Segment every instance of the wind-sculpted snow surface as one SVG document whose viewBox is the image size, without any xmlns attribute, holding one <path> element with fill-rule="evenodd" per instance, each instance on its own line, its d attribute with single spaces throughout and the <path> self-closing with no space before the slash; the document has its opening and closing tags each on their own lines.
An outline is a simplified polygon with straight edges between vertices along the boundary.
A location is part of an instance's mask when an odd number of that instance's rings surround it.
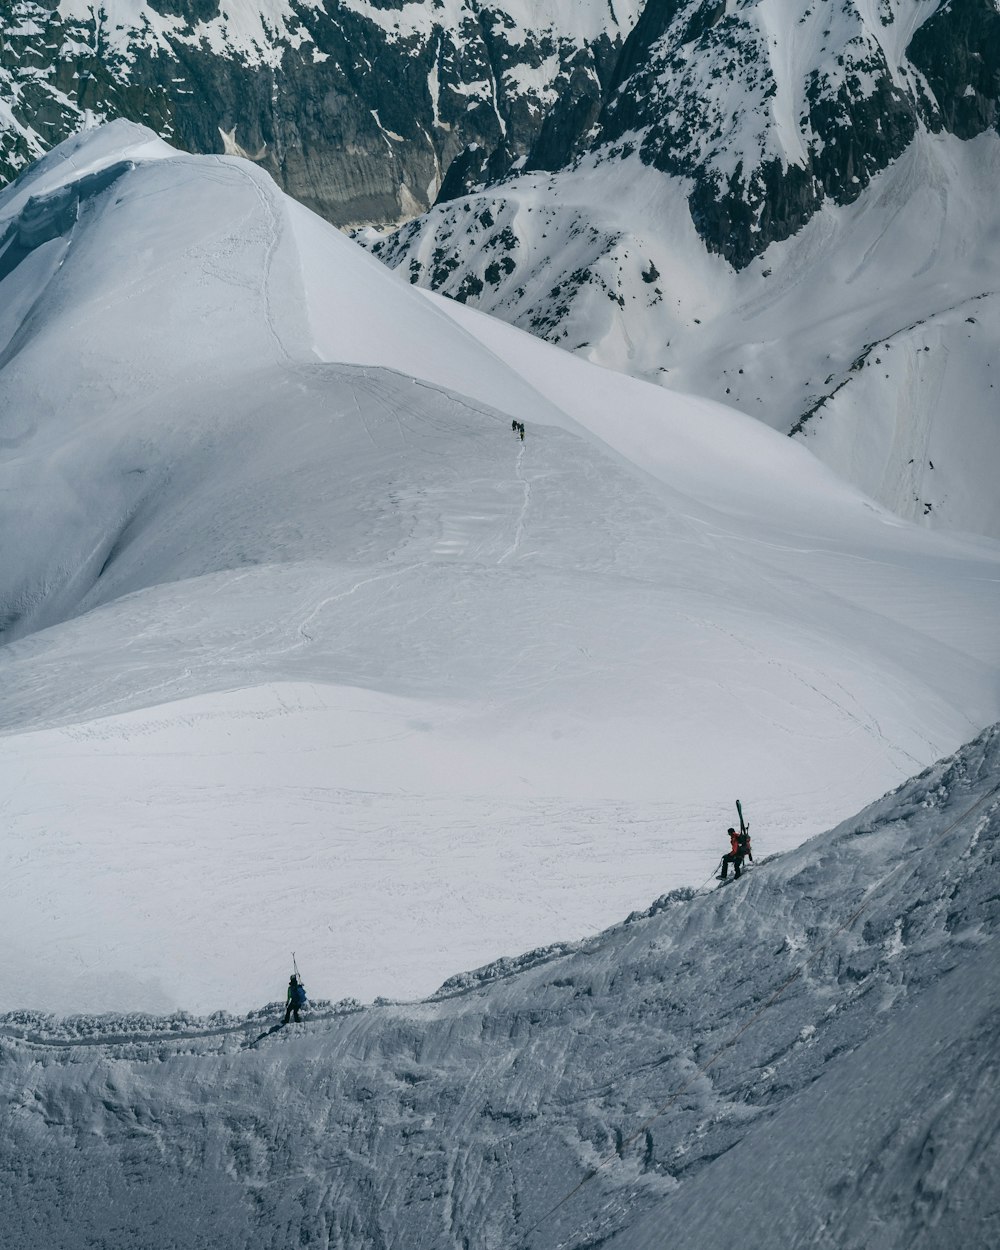
<svg viewBox="0 0 1000 1250">
<path fill-rule="evenodd" d="M 414 290 L 240 159 L 178 156 L 141 129 L 119 123 L 61 147 L 0 197 L 10 270 L 0 284 L 0 592 L 4 818 L 1 1007 L 53 1010 L 245 1011 L 282 987 L 288 950 L 304 954 L 312 990 L 340 998 L 427 994 L 454 969 L 594 932 L 663 891 L 698 885 L 720 855 L 738 794 L 771 852 L 794 846 L 1000 716 L 1000 553 L 994 545 L 918 531 L 842 483 L 803 448 L 738 412 L 602 371 L 519 332 Z"/>
<path fill-rule="evenodd" d="M 19 1015 L 0 1018 L 0 1238 L 25 1250 L 242 1247 L 493 1247 L 717 1250 L 809 1245 L 890 1250 L 989 1250 L 1000 1236 L 995 1200 L 1000 1173 L 998 939 L 1000 935 L 1000 725 L 797 852 L 758 863 L 741 880 L 713 893 L 676 896 L 579 945 L 454 980 L 433 1002 L 323 1007 L 301 1025 L 278 1030 L 258 1020 L 96 1020 L 90 1028 Z"/>
</svg>

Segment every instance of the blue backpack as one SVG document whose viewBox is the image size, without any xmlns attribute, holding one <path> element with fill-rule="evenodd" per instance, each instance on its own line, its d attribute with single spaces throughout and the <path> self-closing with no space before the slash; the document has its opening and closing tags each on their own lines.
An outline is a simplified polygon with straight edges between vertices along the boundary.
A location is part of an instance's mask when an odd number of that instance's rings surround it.
<svg viewBox="0 0 1000 1250">
<path fill-rule="evenodd" d="M 292 1002 L 295 1007 L 300 1007 L 306 1004 L 307 997 L 304 985 L 300 981 L 296 983 L 293 991 Z"/>
</svg>

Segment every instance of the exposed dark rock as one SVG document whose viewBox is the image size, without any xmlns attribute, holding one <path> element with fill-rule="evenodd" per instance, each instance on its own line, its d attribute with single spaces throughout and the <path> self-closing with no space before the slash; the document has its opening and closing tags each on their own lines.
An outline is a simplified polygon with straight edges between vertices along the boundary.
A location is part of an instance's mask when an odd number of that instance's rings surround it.
<svg viewBox="0 0 1000 1250">
<path fill-rule="evenodd" d="M 913 138 L 922 104 L 897 86 L 878 40 L 866 29 L 861 14 L 846 6 L 850 35 L 842 44 L 842 52 L 815 66 L 804 83 L 779 82 L 773 42 L 766 39 L 752 9 L 730 11 L 715 0 L 650 0 L 623 50 L 612 96 L 600 119 L 597 142 L 619 144 L 638 133 L 641 159 L 664 172 L 693 179 L 690 203 L 693 220 L 706 245 L 740 269 L 771 244 L 799 230 L 827 197 L 842 205 L 856 199 L 874 174 L 895 159 Z M 781 134 L 772 112 L 780 84 L 793 99 L 804 96 L 808 108 L 798 120 L 800 144 Z M 752 163 L 741 159 L 733 166 L 733 152 L 753 156 Z"/>
<path fill-rule="evenodd" d="M 943 127 L 965 140 L 997 125 L 1000 94 L 1000 14 L 989 0 L 950 0 L 916 32 L 907 50 L 908 59 L 923 73 L 933 93 L 937 116 L 931 115 L 930 122 L 937 128 Z"/>
<path fill-rule="evenodd" d="M 567 160 L 596 115 L 624 36 L 609 13 L 608 30 L 593 46 L 548 32 L 519 31 L 499 6 L 473 3 L 458 22 L 406 29 L 404 0 L 368 0 L 367 14 L 329 0 L 324 8 L 294 1 L 286 29 L 266 30 L 266 47 L 253 44 L 228 21 L 219 0 L 152 0 L 150 12 L 172 19 L 157 36 L 140 16 L 133 30 L 112 27 L 103 9 L 93 8 L 85 21 L 67 20 L 43 2 L 0 0 L 3 45 L 0 88 L 17 124 L 0 128 L 0 183 L 9 180 L 34 157 L 78 128 L 88 110 L 99 119 L 121 116 L 146 124 L 180 147 L 196 152 L 240 151 L 261 161 L 285 190 L 337 224 L 393 223 L 427 209 L 440 193 L 445 199 L 499 179 L 528 160 L 552 168 Z M 387 28 L 379 13 L 400 13 L 401 30 Z M 541 97 L 512 70 L 536 69 L 526 81 L 541 84 Z M 198 25 L 215 21 L 210 47 Z"/>
<path fill-rule="evenodd" d="M 741 268 L 772 243 L 797 232 L 826 200 L 847 205 L 908 146 L 921 122 L 968 139 L 997 124 L 1000 95 L 1000 16 L 991 0 L 925 0 L 930 14 L 911 39 L 905 63 L 887 64 L 883 32 L 896 21 L 892 0 L 868 11 L 848 0 L 835 11 L 803 2 L 796 25 L 811 23 L 819 50 L 800 81 L 789 80 L 779 41 L 756 6 L 729 8 L 720 0 L 647 0 L 631 33 L 619 26 L 610 5 L 605 31 L 586 40 L 550 29 L 523 30 L 498 1 L 472 0 L 457 19 L 432 6 L 422 22 L 409 27 L 405 0 L 369 0 L 364 10 L 329 0 L 320 8 L 295 0 L 282 29 L 238 27 L 218 0 L 153 0 L 149 14 L 166 19 L 156 27 L 138 16 L 133 30 L 122 30 L 98 7 L 76 21 L 35 0 L 0 0 L 3 27 L 0 90 L 18 124 L 0 128 L 0 181 L 10 177 L 44 149 L 77 127 L 85 114 L 140 120 L 184 148 L 198 152 L 239 151 L 263 163 L 287 191 L 339 225 L 397 223 L 438 203 L 490 188 L 519 171 L 560 170 L 588 151 L 616 160 L 634 151 L 651 167 L 690 180 L 690 211 L 705 245 Z"/>
</svg>

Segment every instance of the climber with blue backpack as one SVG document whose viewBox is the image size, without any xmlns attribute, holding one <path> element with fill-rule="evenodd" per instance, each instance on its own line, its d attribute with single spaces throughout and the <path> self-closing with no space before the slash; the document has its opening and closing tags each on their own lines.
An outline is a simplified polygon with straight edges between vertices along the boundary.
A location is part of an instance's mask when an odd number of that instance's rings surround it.
<svg viewBox="0 0 1000 1250">
<path fill-rule="evenodd" d="M 287 992 L 287 1004 L 283 1023 L 287 1024 L 293 1015 L 295 1022 L 300 1022 L 299 1009 L 305 1005 L 307 1000 L 305 988 L 296 970 L 290 977 Z"/>
</svg>

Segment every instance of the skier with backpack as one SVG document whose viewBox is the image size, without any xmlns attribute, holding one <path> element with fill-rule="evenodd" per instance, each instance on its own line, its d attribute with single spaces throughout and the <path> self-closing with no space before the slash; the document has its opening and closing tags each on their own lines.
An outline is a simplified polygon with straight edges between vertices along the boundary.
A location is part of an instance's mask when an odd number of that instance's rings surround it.
<svg viewBox="0 0 1000 1250">
<path fill-rule="evenodd" d="M 730 838 L 731 850 L 722 857 L 718 880 L 727 881 L 729 864 L 732 863 L 734 867 L 734 879 L 738 878 L 741 874 L 742 855 L 740 851 L 739 842 L 740 837 L 734 828 L 730 827 L 727 831 Z"/>
<path fill-rule="evenodd" d="M 730 840 L 731 851 L 722 857 L 718 879 L 723 882 L 727 880 L 729 863 L 732 863 L 734 868 L 734 879 L 738 879 L 741 874 L 744 859 L 748 859 L 753 862 L 752 849 L 749 832 L 749 825 L 744 822 L 741 803 L 737 800 L 737 808 L 740 820 L 740 829 L 738 833 L 732 826 L 727 830 Z"/>
<path fill-rule="evenodd" d="M 300 1022 L 299 1010 L 307 1001 L 305 988 L 297 972 L 293 972 L 289 980 L 286 998 L 287 1004 L 283 1023 L 287 1024 L 293 1015 L 295 1022 Z"/>
</svg>

